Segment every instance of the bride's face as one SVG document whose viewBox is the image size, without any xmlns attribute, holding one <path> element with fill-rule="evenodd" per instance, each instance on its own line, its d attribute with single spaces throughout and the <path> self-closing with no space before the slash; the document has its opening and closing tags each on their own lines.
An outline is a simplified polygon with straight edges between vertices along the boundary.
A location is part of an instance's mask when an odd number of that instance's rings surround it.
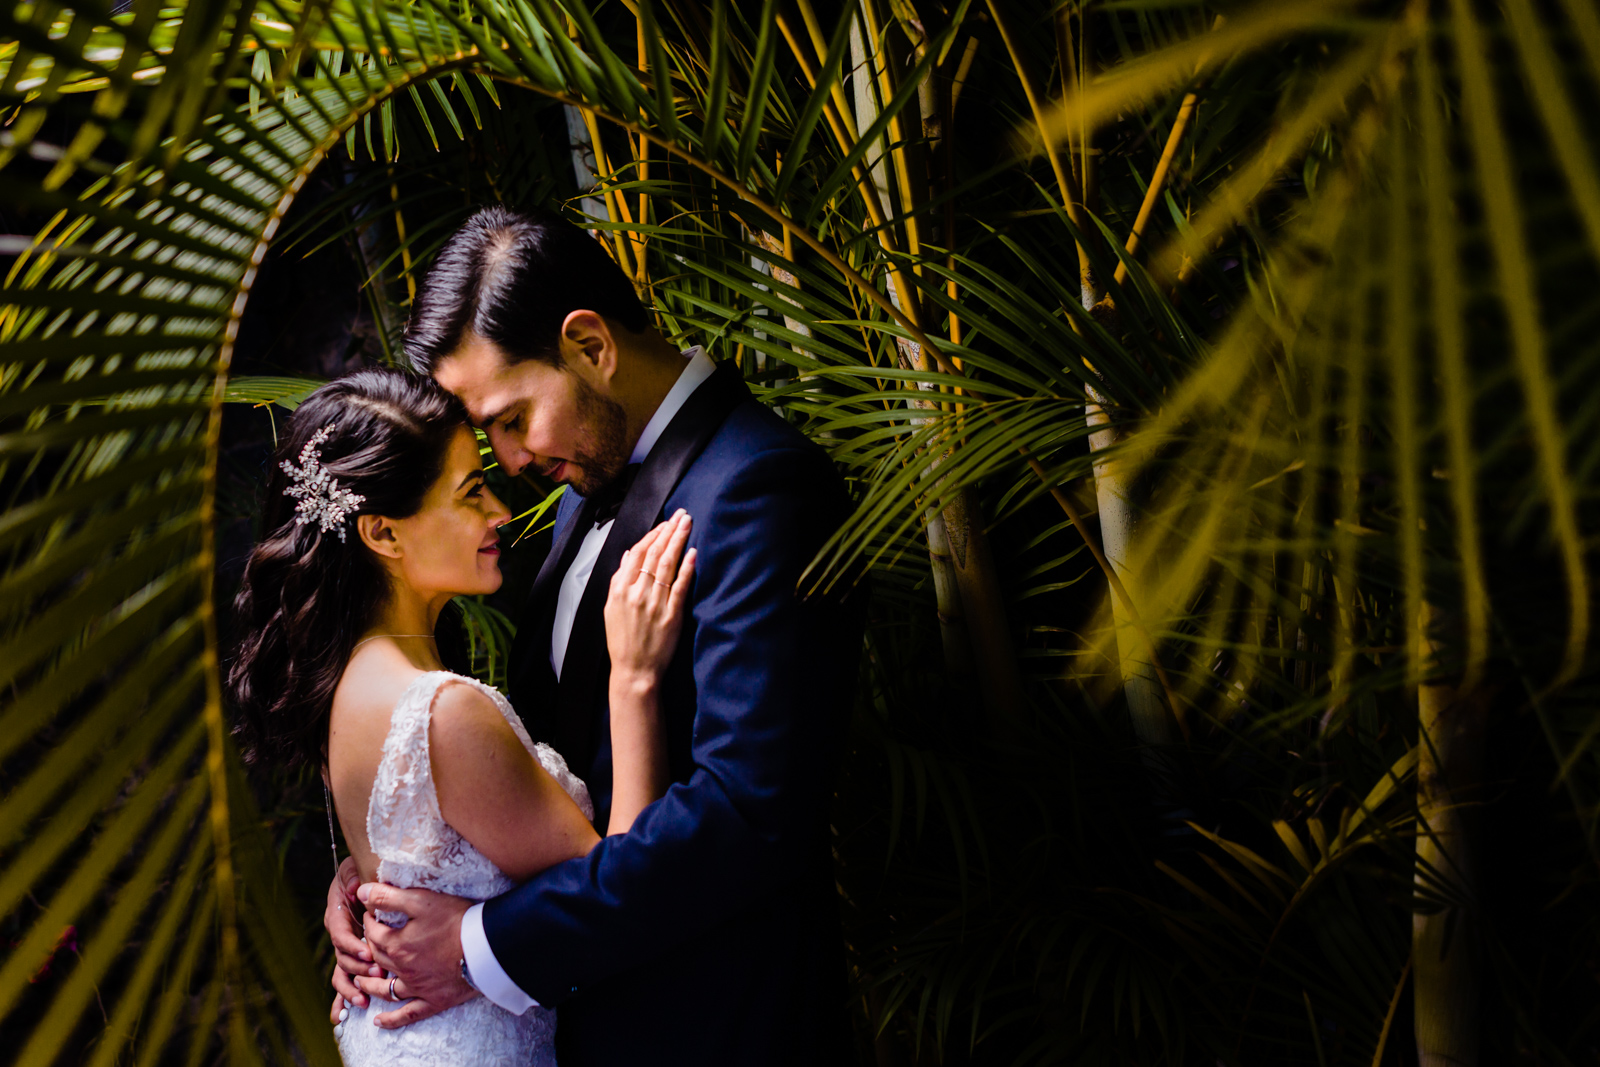
<svg viewBox="0 0 1600 1067">
<path fill-rule="evenodd" d="M 390 558 L 390 565 L 400 580 L 425 597 L 437 595 L 468 595 L 493 593 L 501 584 L 497 527 L 511 518 L 508 510 L 487 487 L 475 435 L 463 425 L 452 440 L 441 475 L 430 488 L 421 509 L 409 518 L 381 520 L 392 528 L 392 551 L 385 551 L 381 536 L 373 542 L 373 549 Z"/>
</svg>

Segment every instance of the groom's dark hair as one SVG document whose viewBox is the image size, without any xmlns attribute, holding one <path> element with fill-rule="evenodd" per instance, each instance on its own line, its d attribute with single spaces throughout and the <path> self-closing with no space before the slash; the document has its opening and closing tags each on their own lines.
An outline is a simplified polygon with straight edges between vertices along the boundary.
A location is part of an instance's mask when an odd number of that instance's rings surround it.
<svg viewBox="0 0 1600 1067">
<path fill-rule="evenodd" d="M 430 374 L 472 334 L 494 343 L 512 363 L 535 359 L 560 365 L 559 340 L 563 320 L 575 309 L 591 310 L 637 334 L 652 323 L 626 275 L 588 233 L 550 211 L 518 212 L 499 205 L 480 210 L 453 235 L 439 253 L 417 295 L 406 331 L 405 350 L 415 368 Z"/>
</svg>

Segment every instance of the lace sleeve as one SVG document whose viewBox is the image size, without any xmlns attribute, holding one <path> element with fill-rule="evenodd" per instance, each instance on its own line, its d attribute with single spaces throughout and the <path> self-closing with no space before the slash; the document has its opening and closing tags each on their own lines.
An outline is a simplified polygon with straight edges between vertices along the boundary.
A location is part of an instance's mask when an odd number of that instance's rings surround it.
<svg viewBox="0 0 1600 1067">
<path fill-rule="evenodd" d="M 377 879 L 396 886 L 409 887 L 426 883 L 429 874 L 439 868 L 445 827 L 432 778 L 428 737 L 433 701 L 441 685 L 452 676 L 441 671 L 423 675 L 404 692 L 394 708 L 369 803 L 367 822 L 368 843 L 379 861 Z M 379 913 L 377 918 L 390 925 L 404 925 L 404 915 L 391 922 L 391 916 Z"/>
<path fill-rule="evenodd" d="M 587 819 L 594 821 L 595 811 L 591 797 L 585 782 L 572 772 L 561 754 L 547 744 L 530 742 L 534 755 L 545 769 L 572 799 Z M 520 728 L 520 722 L 513 725 Z"/>
</svg>

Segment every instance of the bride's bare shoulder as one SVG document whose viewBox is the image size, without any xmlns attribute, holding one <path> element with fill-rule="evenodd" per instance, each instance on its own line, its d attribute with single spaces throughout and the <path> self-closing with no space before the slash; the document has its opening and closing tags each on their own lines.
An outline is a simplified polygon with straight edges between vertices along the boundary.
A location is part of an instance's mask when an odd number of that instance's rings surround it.
<svg viewBox="0 0 1600 1067">
<path fill-rule="evenodd" d="M 448 680 L 439 687 L 434 698 L 430 727 L 430 745 L 435 761 L 464 757 L 474 760 L 497 750 L 527 756 L 520 741 L 504 716 L 489 696 L 478 687 L 464 680 Z"/>
<path fill-rule="evenodd" d="M 447 822 L 509 877 L 520 881 L 554 863 L 586 853 L 599 838 L 577 805 L 525 746 L 493 700 L 476 685 L 463 681 L 441 686 L 435 697 L 429 732 L 429 755 L 440 809 Z"/>
<path fill-rule="evenodd" d="M 333 697 L 332 714 L 335 719 L 362 719 L 375 718 L 387 723 L 396 704 L 408 688 L 425 672 L 414 665 L 395 649 L 379 646 L 360 650 L 347 664 Z"/>
</svg>

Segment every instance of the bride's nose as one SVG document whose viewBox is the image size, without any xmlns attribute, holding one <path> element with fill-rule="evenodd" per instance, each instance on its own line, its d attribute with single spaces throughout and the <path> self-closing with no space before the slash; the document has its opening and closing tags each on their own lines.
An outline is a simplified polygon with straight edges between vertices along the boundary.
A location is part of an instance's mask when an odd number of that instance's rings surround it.
<svg viewBox="0 0 1600 1067">
<path fill-rule="evenodd" d="M 485 488 L 485 494 L 487 498 L 488 508 L 487 520 L 490 528 L 495 529 L 510 521 L 511 515 L 509 510 L 492 491 Z"/>
</svg>

